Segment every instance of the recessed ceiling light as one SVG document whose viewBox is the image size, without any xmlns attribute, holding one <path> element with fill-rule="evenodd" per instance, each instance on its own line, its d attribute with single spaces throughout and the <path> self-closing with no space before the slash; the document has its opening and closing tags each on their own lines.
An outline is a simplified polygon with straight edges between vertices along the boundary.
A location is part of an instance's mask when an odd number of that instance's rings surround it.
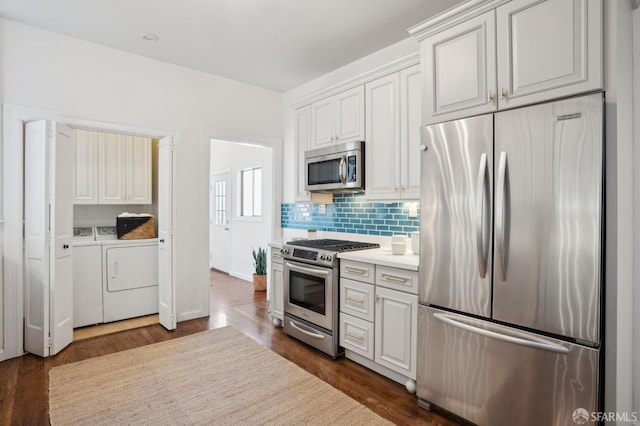
<svg viewBox="0 0 640 426">
<path fill-rule="evenodd" d="M 142 39 L 148 41 L 158 41 L 159 37 L 157 35 L 150 33 L 146 32 L 141 35 Z"/>
</svg>

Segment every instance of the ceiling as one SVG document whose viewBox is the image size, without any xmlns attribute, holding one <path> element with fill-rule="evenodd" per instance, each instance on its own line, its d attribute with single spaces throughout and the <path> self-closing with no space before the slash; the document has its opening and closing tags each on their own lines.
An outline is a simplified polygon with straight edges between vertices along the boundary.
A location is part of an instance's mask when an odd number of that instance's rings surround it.
<svg viewBox="0 0 640 426">
<path fill-rule="evenodd" d="M 461 2 L 463 0 L 100 0 L 0 0 L 0 15 L 9 19 L 110 47 L 236 80 L 280 92 L 293 88 L 382 48 L 409 37 L 406 29 Z M 144 41 L 141 35 L 146 32 L 158 35 L 158 41 Z"/>
</svg>

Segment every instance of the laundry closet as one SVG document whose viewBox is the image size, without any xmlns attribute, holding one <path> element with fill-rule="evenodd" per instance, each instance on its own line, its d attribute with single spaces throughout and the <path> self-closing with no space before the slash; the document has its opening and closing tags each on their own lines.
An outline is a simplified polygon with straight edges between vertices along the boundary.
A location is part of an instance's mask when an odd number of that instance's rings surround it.
<svg viewBox="0 0 640 426">
<path fill-rule="evenodd" d="M 157 225 L 158 209 L 158 167 L 159 139 L 79 129 L 72 129 L 73 165 L 73 328 L 121 320 L 158 313 L 158 286 L 159 282 Z"/>
</svg>

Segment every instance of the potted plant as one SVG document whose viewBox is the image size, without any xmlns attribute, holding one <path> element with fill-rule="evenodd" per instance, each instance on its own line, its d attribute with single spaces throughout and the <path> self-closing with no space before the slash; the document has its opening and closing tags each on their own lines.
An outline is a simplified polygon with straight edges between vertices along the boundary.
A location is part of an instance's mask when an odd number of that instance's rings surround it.
<svg viewBox="0 0 640 426">
<path fill-rule="evenodd" d="M 253 255 L 255 272 L 253 275 L 253 281 L 254 291 L 266 291 L 267 283 L 266 276 L 267 260 L 266 253 L 266 249 L 258 247 L 257 252 L 254 248 Z"/>
</svg>

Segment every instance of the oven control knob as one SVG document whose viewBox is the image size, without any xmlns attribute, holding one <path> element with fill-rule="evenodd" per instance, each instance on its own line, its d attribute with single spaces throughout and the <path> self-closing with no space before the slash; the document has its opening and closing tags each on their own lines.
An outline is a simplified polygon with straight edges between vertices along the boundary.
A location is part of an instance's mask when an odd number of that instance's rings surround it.
<svg viewBox="0 0 640 426">
<path fill-rule="evenodd" d="M 320 255 L 319 258 L 321 260 L 326 260 L 325 255 Z"/>
<path fill-rule="evenodd" d="M 287 254 L 289 253 L 289 249 L 284 248 L 280 250 L 282 252 L 280 253 Z"/>
</svg>

